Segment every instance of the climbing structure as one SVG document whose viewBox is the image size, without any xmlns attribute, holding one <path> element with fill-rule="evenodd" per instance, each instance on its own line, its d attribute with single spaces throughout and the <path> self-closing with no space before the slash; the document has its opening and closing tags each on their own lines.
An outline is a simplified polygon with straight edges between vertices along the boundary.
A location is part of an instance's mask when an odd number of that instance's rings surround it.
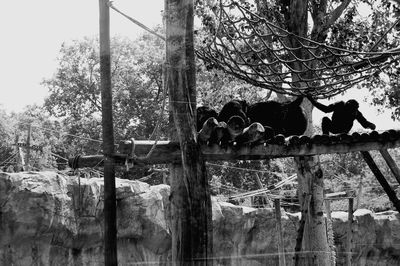
<svg viewBox="0 0 400 266">
<path fill-rule="evenodd" d="M 400 185 L 400 171 L 395 163 L 387 151 L 389 149 L 400 147 L 400 131 L 396 130 L 390 130 L 379 133 L 376 130 L 369 133 L 360 133 L 332 135 L 316 135 L 312 137 L 302 136 L 293 136 L 286 138 L 282 135 L 278 135 L 268 140 L 259 140 L 255 142 L 244 145 L 237 145 L 234 143 L 227 147 L 222 147 L 217 144 L 200 146 L 202 153 L 207 161 L 250 160 L 268 159 L 273 158 L 316 155 L 323 154 L 358 152 L 362 152 L 363 156 L 396 208 L 400 213 L 400 202 L 396 195 L 378 168 L 369 154 L 369 150 L 379 150 Z M 154 141 L 134 141 L 130 140 L 119 143 L 117 152 L 115 155 L 115 163 L 123 168 L 127 165 L 176 163 L 181 162 L 181 153 L 179 143 L 167 141 L 159 141 L 154 149 Z M 69 160 L 69 165 L 73 168 L 92 167 L 102 165 L 103 155 L 95 155 L 91 156 L 78 156 Z M 145 157 L 152 148 L 153 152 L 151 157 Z"/>
<path fill-rule="evenodd" d="M 308 94 L 320 98 L 330 97 L 340 93 L 360 82 L 370 75 L 383 69 L 396 61 L 400 52 L 399 48 L 383 52 L 360 52 L 337 48 L 305 38 L 297 36 L 275 25 L 251 11 L 245 6 L 233 0 L 221 0 L 215 15 L 217 23 L 212 36 L 207 36 L 202 42 L 207 44 L 204 49 L 197 50 L 197 55 L 208 64 L 223 70 L 253 85 L 271 90 L 281 94 L 294 95 Z"/>
<path fill-rule="evenodd" d="M 268 140 L 262 140 L 244 145 L 238 145 L 234 143 L 227 147 L 222 147 L 218 144 L 208 145 L 202 145 L 201 149 L 207 161 L 249 160 L 299 156 L 305 156 L 336 153 L 344 153 L 362 151 L 390 149 L 400 147 L 400 131 L 396 130 L 390 130 L 379 133 L 375 131 L 368 133 L 360 133 L 333 135 L 314 135 L 313 137 L 301 136 L 293 136 L 286 138 L 282 135 L 278 135 Z M 131 165 L 146 164 L 160 164 L 178 162 L 181 160 L 179 143 L 168 141 L 159 141 L 151 156 L 147 158 L 143 157 L 153 148 L 154 141 L 135 141 L 134 146 L 131 140 L 119 142 L 116 156 L 116 163 L 121 166 L 125 166 L 127 159 Z M 95 155 L 91 156 L 78 156 L 70 159 L 69 164 L 71 168 L 92 167 L 101 165 L 102 155 Z"/>
</svg>

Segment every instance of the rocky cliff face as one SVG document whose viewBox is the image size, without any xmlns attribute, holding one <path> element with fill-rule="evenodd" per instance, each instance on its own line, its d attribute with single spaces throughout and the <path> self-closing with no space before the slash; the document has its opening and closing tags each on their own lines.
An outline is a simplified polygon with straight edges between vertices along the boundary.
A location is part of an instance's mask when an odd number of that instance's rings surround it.
<svg viewBox="0 0 400 266">
<path fill-rule="evenodd" d="M 90 179 L 81 179 L 51 172 L 0 173 L 0 265 L 103 265 L 102 239 L 103 233 L 103 180 L 94 178 Z M 171 239 L 168 222 L 169 210 L 169 187 L 165 185 L 151 186 L 142 182 L 117 179 L 118 253 L 119 265 L 169 265 Z M 278 265 L 277 242 L 277 232 L 273 210 L 247 208 L 213 200 L 214 243 L 215 265 Z M 394 212 L 375 214 L 368 211 L 356 211 L 355 216 L 353 248 L 353 265 L 400 265 L 400 232 L 399 215 Z M 283 213 L 282 218 L 287 265 L 292 265 L 298 219 L 297 215 Z M 346 231 L 346 213 L 333 213 L 336 250 L 339 266 L 344 262 Z"/>
</svg>

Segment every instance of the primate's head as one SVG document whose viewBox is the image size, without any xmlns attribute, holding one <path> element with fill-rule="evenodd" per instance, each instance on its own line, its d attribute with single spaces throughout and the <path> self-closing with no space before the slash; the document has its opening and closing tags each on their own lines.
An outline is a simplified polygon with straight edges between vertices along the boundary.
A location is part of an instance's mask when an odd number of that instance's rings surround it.
<svg viewBox="0 0 400 266">
<path fill-rule="evenodd" d="M 357 101 L 353 99 L 348 100 L 345 104 L 346 108 L 351 112 L 355 112 L 358 111 L 359 105 Z"/>
<path fill-rule="evenodd" d="M 218 116 L 217 112 L 209 107 L 203 106 L 199 106 L 201 107 L 197 107 L 197 130 L 200 130 L 203 126 L 207 119 L 211 117 L 217 118 Z"/>
<path fill-rule="evenodd" d="M 229 120 L 227 124 L 228 129 L 231 135 L 236 136 L 242 133 L 242 132 L 245 127 L 245 122 L 242 117 L 238 116 L 232 116 Z"/>
</svg>

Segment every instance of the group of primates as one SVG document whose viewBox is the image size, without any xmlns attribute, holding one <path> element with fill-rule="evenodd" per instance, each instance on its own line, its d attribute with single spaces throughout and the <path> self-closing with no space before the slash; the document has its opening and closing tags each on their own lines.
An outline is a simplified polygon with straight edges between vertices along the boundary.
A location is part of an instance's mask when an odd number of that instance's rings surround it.
<svg viewBox="0 0 400 266">
<path fill-rule="evenodd" d="M 291 102 L 282 103 L 275 101 L 270 101 L 260 102 L 249 105 L 246 101 L 236 100 L 230 101 L 224 105 L 219 113 L 208 107 L 203 106 L 197 108 L 197 130 L 199 131 L 198 138 L 200 144 L 217 144 L 225 146 L 232 142 L 241 143 L 250 143 L 262 140 L 266 140 L 280 134 L 286 137 L 293 135 L 303 135 L 307 127 L 307 120 L 301 105 L 304 97 L 299 97 Z M 322 120 L 322 133 L 327 135 L 332 134 L 348 133 L 351 129 L 355 119 L 365 128 L 375 130 L 375 125 L 367 120 L 358 109 L 359 105 L 356 100 L 340 101 L 327 106 L 318 102 L 313 98 L 308 96 L 308 98 L 315 107 L 325 113 L 333 113 L 331 118 L 325 117 Z"/>
</svg>

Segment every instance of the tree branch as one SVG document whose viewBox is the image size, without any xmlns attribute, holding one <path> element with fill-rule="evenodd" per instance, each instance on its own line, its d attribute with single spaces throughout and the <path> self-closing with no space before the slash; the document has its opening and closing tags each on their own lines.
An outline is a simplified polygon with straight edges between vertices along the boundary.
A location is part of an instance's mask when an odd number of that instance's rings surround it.
<svg viewBox="0 0 400 266">
<path fill-rule="evenodd" d="M 336 9 L 332 11 L 328 17 L 328 18 L 327 22 L 326 22 L 324 27 L 327 28 L 331 27 L 337 20 L 342 14 L 346 8 L 347 8 L 351 1 L 352 0 L 343 0 L 343 1 Z"/>
<path fill-rule="evenodd" d="M 96 98 L 96 97 L 95 93 L 92 93 L 93 99 L 89 96 L 85 96 L 85 98 L 91 102 L 98 110 L 99 111 L 101 112 L 102 108 L 100 104 Z M 92 85 L 86 86 L 89 90 L 87 91 L 90 91 L 90 87 L 95 86 L 95 84 L 94 83 L 90 84 Z M 81 95 L 84 96 L 84 94 Z"/>
<path fill-rule="evenodd" d="M 327 6 L 327 0 L 322 0 L 318 1 L 316 0 L 312 0 L 311 3 L 311 15 L 315 26 L 316 25 L 323 25 L 324 23 L 324 19 L 326 18 Z"/>
<path fill-rule="evenodd" d="M 328 28 L 325 26 L 325 22 L 327 10 L 327 0 L 315 1 L 317 0 L 312 0 L 311 3 L 311 14 L 313 21 L 313 27 L 311 33 L 311 39 L 315 40 L 316 41 L 323 42 L 326 38 L 326 33 Z"/>
</svg>

